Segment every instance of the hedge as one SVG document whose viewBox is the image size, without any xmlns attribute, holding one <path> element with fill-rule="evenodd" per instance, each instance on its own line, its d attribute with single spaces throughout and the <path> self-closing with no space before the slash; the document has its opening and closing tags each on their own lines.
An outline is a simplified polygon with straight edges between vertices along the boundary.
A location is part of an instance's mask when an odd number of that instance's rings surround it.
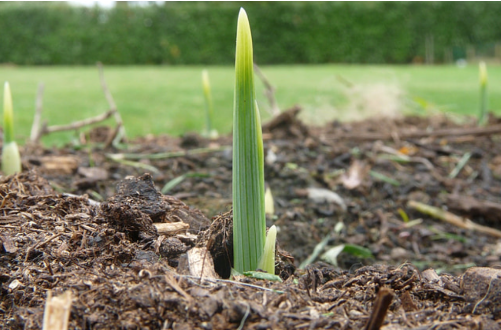
<svg viewBox="0 0 501 330">
<path fill-rule="evenodd" d="M 4 3 L 0 6 L 0 62 L 33 65 L 92 64 L 99 60 L 107 64 L 232 64 L 234 59 L 236 21 L 239 7 L 245 7 L 251 22 L 254 40 L 256 62 L 261 64 L 294 63 L 408 63 L 419 57 L 425 57 L 425 38 L 433 34 L 435 59 L 442 60 L 446 48 L 501 41 L 501 2 L 247 2 L 190 2 L 186 3 L 166 2 L 163 6 L 135 7 L 119 6 L 113 9 L 81 8 L 63 4 L 51 5 L 46 3 L 25 5 Z"/>
</svg>

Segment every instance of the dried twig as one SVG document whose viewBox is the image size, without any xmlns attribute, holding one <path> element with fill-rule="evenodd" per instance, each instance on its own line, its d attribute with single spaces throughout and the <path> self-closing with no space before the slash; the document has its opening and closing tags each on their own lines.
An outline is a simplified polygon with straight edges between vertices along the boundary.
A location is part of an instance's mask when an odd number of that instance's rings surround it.
<svg viewBox="0 0 501 330">
<path fill-rule="evenodd" d="M 46 126 L 42 128 L 41 135 L 43 135 L 55 132 L 65 131 L 78 129 L 82 127 L 100 122 L 105 120 L 112 116 L 115 110 L 111 109 L 104 113 L 95 117 L 85 119 L 80 121 L 76 121 L 70 124 L 64 125 L 60 125 Z"/>
<path fill-rule="evenodd" d="M 280 113 L 280 109 L 276 101 L 275 94 L 275 87 L 273 87 L 266 77 L 262 72 L 258 66 L 254 63 L 254 71 L 259 78 L 260 78 L 263 83 L 265 87 L 265 89 L 264 93 L 268 100 L 270 104 L 271 110 L 271 114 L 272 116 L 276 116 Z"/>
<path fill-rule="evenodd" d="M 416 201 L 410 200 L 407 205 L 412 208 L 420 212 L 431 216 L 463 229 L 471 230 L 490 235 L 496 237 L 501 238 L 501 231 L 490 227 L 480 225 L 468 219 L 460 217 L 454 214 L 435 207 L 424 204 Z"/>
<path fill-rule="evenodd" d="M 30 137 L 30 141 L 35 144 L 38 143 L 41 136 L 41 123 L 40 125 L 41 120 L 41 116 L 43 108 L 43 100 L 44 84 L 40 83 L 38 87 L 38 89 L 35 107 L 35 113 L 32 127 Z"/>
<path fill-rule="evenodd" d="M 227 150 L 232 147 L 228 146 L 220 146 L 222 147 L 208 148 L 203 148 L 193 149 L 185 151 L 177 151 L 161 153 L 147 154 L 134 154 L 130 153 L 110 154 L 105 155 L 113 160 L 136 159 L 164 159 L 180 157 L 184 157 L 192 155 L 214 152 Z"/>
<path fill-rule="evenodd" d="M 99 75 L 102 88 L 109 105 L 110 110 L 114 110 L 114 117 L 117 124 L 117 128 L 118 132 L 115 137 L 112 144 L 114 145 L 118 144 L 122 140 L 126 140 L 126 134 L 122 119 L 120 114 L 118 111 L 112 95 L 108 88 L 104 77 L 103 66 L 102 62 L 97 62 L 97 66 L 99 71 Z"/>
</svg>

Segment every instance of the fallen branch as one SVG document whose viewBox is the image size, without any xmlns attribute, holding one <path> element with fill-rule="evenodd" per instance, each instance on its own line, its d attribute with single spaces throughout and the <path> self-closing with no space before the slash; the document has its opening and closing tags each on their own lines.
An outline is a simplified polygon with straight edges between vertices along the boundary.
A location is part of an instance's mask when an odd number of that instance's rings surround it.
<svg viewBox="0 0 501 330">
<path fill-rule="evenodd" d="M 445 137 L 462 136 L 471 135 L 480 136 L 501 134 L 501 125 L 495 125 L 487 127 L 459 128 L 446 129 L 438 130 L 431 132 L 424 131 L 410 132 L 401 131 L 397 133 L 400 139 L 418 138 L 435 137 Z M 394 135 L 390 133 L 370 133 L 366 134 L 354 133 L 347 133 L 343 134 L 335 135 L 335 138 L 340 139 L 347 139 L 360 141 L 361 140 L 389 140 L 393 139 Z"/>
<path fill-rule="evenodd" d="M 490 227 L 480 225 L 466 218 L 460 217 L 454 214 L 435 207 L 424 204 L 416 201 L 410 200 L 407 205 L 407 206 L 420 212 L 441 220 L 456 226 L 460 228 L 478 232 L 496 237 L 501 238 L 501 231 Z"/>
</svg>

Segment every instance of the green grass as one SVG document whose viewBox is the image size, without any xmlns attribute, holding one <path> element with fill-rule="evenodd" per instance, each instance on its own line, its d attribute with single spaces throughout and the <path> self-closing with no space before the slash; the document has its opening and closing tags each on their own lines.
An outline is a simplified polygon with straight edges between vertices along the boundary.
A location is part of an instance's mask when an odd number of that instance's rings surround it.
<svg viewBox="0 0 501 330">
<path fill-rule="evenodd" d="M 276 96 L 279 106 L 283 109 L 299 103 L 306 110 L 303 116 L 311 121 L 322 122 L 336 118 L 345 118 L 354 111 L 346 111 L 365 96 L 370 99 L 375 107 L 361 112 L 365 115 L 378 115 L 378 109 L 385 109 L 389 103 L 395 103 L 395 90 L 404 95 L 394 106 L 399 109 L 408 108 L 407 100 L 417 95 L 437 109 L 476 117 L 479 108 L 478 65 L 472 64 L 463 69 L 452 66 L 381 66 L 333 65 L 263 66 L 262 71 L 277 89 Z M 128 135 L 132 137 L 150 133 L 178 135 L 188 131 L 202 131 L 205 125 L 205 107 L 200 77 L 203 66 L 176 67 L 160 66 L 123 67 L 105 66 L 105 77 L 123 119 Z M 108 106 L 100 85 L 97 67 L 15 67 L 5 66 L 0 68 L 1 81 L 9 81 L 13 95 L 16 139 L 22 144 L 29 136 L 34 112 L 36 91 L 39 82 L 45 83 L 43 118 L 48 120 L 49 125 L 63 124 L 97 115 L 107 110 Z M 234 68 L 229 67 L 208 67 L 211 80 L 214 108 L 214 126 L 222 135 L 231 132 L 233 100 Z M 489 67 L 489 107 L 497 113 L 501 114 L 501 66 Z M 257 79 L 256 93 L 264 122 L 270 118 L 261 82 Z M 43 139 L 48 145 L 62 141 L 68 142 L 72 134 L 57 133 Z M 347 87 L 338 80 L 339 75 L 358 87 L 358 92 L 349 92 Z"/>
</svg>

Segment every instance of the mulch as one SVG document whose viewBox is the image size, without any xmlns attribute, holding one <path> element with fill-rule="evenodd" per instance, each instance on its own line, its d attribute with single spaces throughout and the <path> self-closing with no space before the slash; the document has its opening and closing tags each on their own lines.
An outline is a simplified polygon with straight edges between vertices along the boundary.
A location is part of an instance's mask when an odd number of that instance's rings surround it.
<svg viewBox="0 0 501 330">
<path fill-rule="evenodd" d="M 149 136 L 130 141 L 126 150 L 102 146 L 107 134 L 97 134 L 83 145 L 52 149 L 28 145 L 22 148 L 23 173 L 0 178 L 0 324 L 3 329 L 42 329 L 46 297 L 71 292 L 70 329 L 488 329 L 501 328 L 501 239 L 496 234 L 501 228 L 501 168 L 500 119 L 491 116 L 488 127 L 476 127 L 474 121 L 457 123 L 445 116 L 368 119 L 350 123 L 331 122 L 322 127 L 309 127 L 298 119 L 299 108 L 291 109 L 263 126 L 265 153 L 265 181 L 274 196 L 275 214 L 267 218 L 267 226 L 278 226 L 277 282 L 246 276 L 230 277 L 232 258 L 231 169 L 231 137 L 209 140 L 192 133 L 183 137 Z M 194 273 L 193 252 L 202 251 L 203 278 Z M 417 202 L 438 209 L 442 217 L 432 216 L 413 207 Z M 346 249 L 332 258 L 332 248 L 343 245 L 368 250 L 369 255 Z M 157 224 L 182 225 L 164 232 Z M 112 128 L 99 127 L 101 133 Z M 448 221 L 455 216 L 459 222 Z"/>
</svg>

